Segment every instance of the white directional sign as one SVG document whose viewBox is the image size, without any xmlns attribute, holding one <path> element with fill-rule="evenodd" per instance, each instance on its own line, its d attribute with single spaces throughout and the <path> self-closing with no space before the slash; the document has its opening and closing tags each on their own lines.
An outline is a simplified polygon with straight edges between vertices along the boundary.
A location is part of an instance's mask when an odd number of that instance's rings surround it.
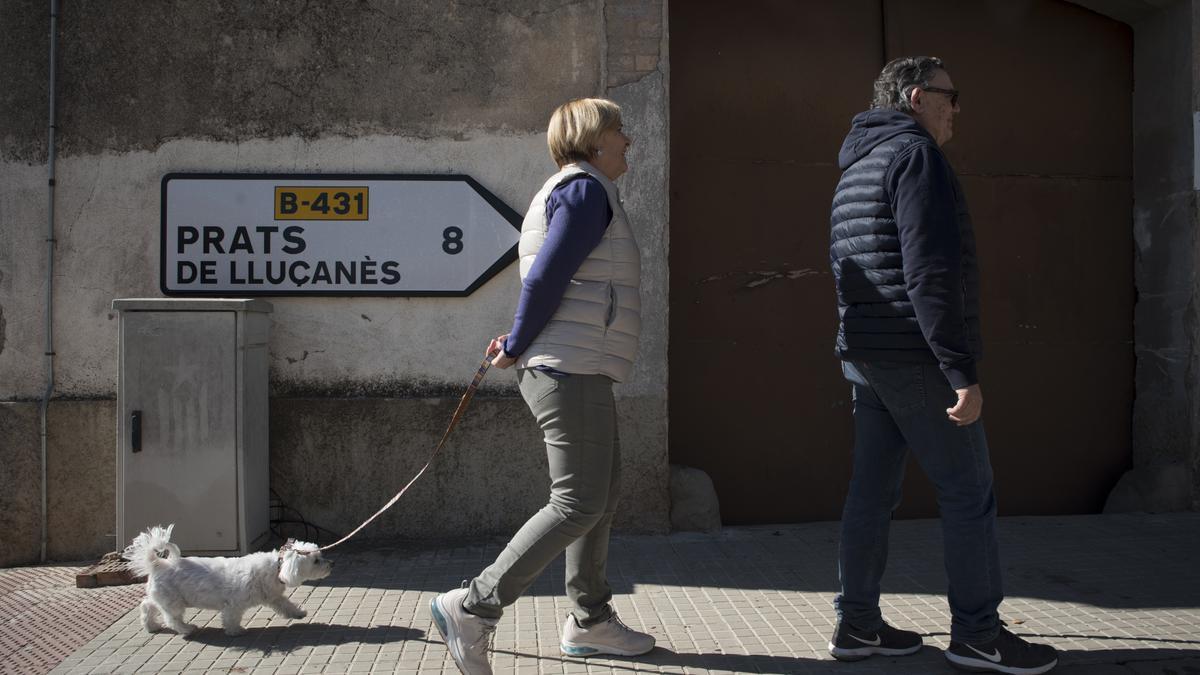
<svg viewBox="0 0 1200 675">
<path fill-rule="evenodd" d="M 176 296 L 327 295 L 467 295 L 515 259 L 521 216 L 466 175 L 170 174 L 162 178 L 161 286 L 164 294 Z"/>
</svg>

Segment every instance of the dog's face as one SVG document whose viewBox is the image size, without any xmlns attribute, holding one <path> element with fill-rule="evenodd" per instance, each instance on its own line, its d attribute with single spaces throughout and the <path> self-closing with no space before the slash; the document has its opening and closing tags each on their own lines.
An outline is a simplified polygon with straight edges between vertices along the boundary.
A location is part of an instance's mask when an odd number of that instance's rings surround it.
<svg viewBox="0 0 1200 675">
<path fill-rule="evenodd" d="M 292 548 L 284 552 L 279 577 L 289 587 L 297 586 L 307 581 L 319 580 L 328 576 L 332 572 L 333 562 L 325 558 L 319 550 L 316 544 L 305 542 L 295 542 Z"/>
</svg>

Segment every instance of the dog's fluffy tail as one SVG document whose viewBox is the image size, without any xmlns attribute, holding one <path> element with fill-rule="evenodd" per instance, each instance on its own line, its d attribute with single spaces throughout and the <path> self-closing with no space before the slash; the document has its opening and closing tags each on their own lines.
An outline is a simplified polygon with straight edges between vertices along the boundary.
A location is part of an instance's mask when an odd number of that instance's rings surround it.
<svg viewBox="0 0 1200 675">
<path fill-rule="evenodd" d="M 165 527 L 159 526 L 152 527 L 137 536 L 130 545 L 126 547 L 123 553 L 124 558 L 131 561 L 131 567 L 138 576 L 148 576 L 162 566 L 172 564 L 182 556 L 178 547 L 169 541 L 174 524 Z"/>
</svg>

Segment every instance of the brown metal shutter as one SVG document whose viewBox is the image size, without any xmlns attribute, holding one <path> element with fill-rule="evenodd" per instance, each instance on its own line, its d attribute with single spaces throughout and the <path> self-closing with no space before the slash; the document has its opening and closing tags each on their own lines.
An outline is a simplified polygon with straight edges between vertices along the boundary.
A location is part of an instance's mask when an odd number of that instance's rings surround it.
<svg viewBox="0 0 1200 675">
<path fill-rule="evenodd" d="M 851 420 L 849 392 L 832 351 L 837 312 L 827 260 L 829 204 L 838 175 L 835 156 L 853 115 L 868 106 L 872 81 L 886 60 L 901 55 L 940 55 L 963 96 L 953 139 L 946 148 L 968 195 L 979 245 L 985 358 L 981 367 L 987 425 L 1002 514 L 1095 513 L 1130 459 L 1133 386 L 1131 129 L 1132 35 L 1129 27 L 1065 2 L 958 2 L 951 0 L 861 1 L 857 2 L 671 2 L 670 461 L 705 469 L 716 484 L 725 521 L 730 524 L 838 519 L 850 472 Z M 910 464 L 900 516 L 936 516 L 933 492 L 917 467 Z"/>
</svg>

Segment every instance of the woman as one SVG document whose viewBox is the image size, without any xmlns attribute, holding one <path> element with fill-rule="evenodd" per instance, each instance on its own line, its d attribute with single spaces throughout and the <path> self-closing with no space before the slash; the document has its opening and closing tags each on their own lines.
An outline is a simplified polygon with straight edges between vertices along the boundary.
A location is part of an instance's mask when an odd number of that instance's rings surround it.
<svg viewBox="0 0 1200 675">
<path fill-rule="evenodd" d="M 548 150 L 560 169 L 536 194 L 524 219 L 519 246 L 522 289 L 511 332 L 493 339 L 487 349 L 496 368 L 516 367 L 521 394 L 544 432 L 551 483 L 550 502 L 524 524 L 495 562 L 464 587 L 438 596 L 431 601 L 431 613 L 454 659 L 464 674 L 491 673 L 487 652 L 490 638 L 505 607 L 515 602 L 557 555 L 566 550 L 566 591 L 574 606 L 563 627 L 561 649 L 566 656 L 635 655 L 651 651 L 655 638 L 629 628 L 619 620 L 610 603 L 612 595 L 606 576 L 608 541 L 619 492 L 620 460 L 612 386 L 630 375 L 640 327 L 639 252 L 614 181 L 628 169 L 625 154 L 631 142 L 622 132 L 620 108 L 608 99 L 574 100 L 557 108 L 548 127 Z"/>
</svg>

